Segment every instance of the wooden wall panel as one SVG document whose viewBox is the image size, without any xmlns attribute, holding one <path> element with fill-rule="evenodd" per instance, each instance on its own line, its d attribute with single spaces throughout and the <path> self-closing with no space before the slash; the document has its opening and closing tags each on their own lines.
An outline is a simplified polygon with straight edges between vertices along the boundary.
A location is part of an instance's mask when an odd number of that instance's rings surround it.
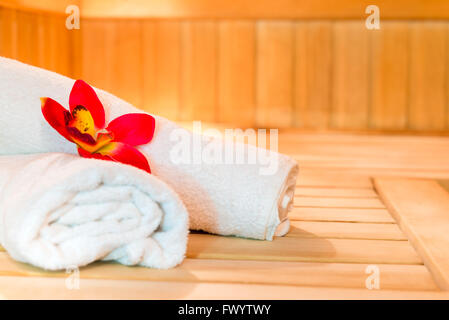
<svg viewBox="0 0 449 320">
<path fill-rule="evenodd" d="M 358 129 L 362 129 L 367 127 L 368 121 L 370 85 L 369 79 L 370 43 L 369 39 L 370 33 L 365 27 L 363 21 L 356 21 L 352 22 L 336 22 L 334 26 L 333 57 L 333 107 L 331 116 L 332 120 L 331 124 L 333 128 Z"/>
<path fill-rule="evenodd" d="M 448 31 L 446 23 L 426 22 L 411 22 L 410 43 L 411 41 L 410 50 L 411 57 L 410 68 L 410 94 L 409 125 L 411 129 L 422 130 L 433 130 L 444 129 L 447 123 L 446 78 L 448 59 Z"/>
<path fill-rule="evenodd" d="M 372 77 L 372 103 L 370 113 L 370 127 L 378 129 L 405 129 L 407 124 L 407 110 L 409 89 L 408 85 L 409 45 L 409 30 L 407 22 L 383 22 L 380 30 L 377 30 L 372 33 L 372 63 L 371 67 Z"/>
<path fill-rule="evenodd" d="M 278 127 L 290 127 L 293 123 L 293 81 L 294 74 L 293 70 L 294 52 L 294 31 L 292 22 L 267 22 L 263 21 L 258 23 L 257 34 L 257 108 L 256 124 L 259 126 Z"/>
<path fill-rule="evenodd" d="M 82 60 L 81 66 L 82 74 L 82 78 L 93 86 L 103 89 L 108 90 L 113 90 L 113 82 L 115 78 L 113 68 L 113 60 L 115 41 L 115 23 L 110 21 L 82 20 L 80 29 L 82 38 L 81 56 Z"/>
<path fill-rule="evenodd" d="M 0 8 L 0 55 L 5 56 L 11 58 L 16 58 L 17 54 L 17 14 L 16 10 L 5 8 Z"/>
<path fill-rule="evenodd" d="M 40 16 L 40 21 L 38 45 L 40 49 L 40 62 L 39 66 L 62 74 L 68 76 L 72 76 L 72 67 L 73 61 L 71 56 L 78 48 L 75 51 L 72 41 L 72 36 L 76 31 L 66 29 L 65 24 L 65 17 L 46 14 Z"/>
<path fill-rule="evenodd" d="M 328 22 L 300 22 L 295 25 L 295 42 L 296 48 L 294 89 L 295 101 L 294 125 L 306 128 L 327 128 L 329 124 L 330 113 L 331 75 L 332 43 L 332 23 Z"/>
<path fill-rule="evenodd" d="M 449 2 L 445 0 L 378 0 L 374 2 L 366 0 L 300 0 L 249 0 L 227 1 L 193 0 L 81 0 L 81 5 L 83 9 L 83 15 L 91 17 L 140 18 L 173 18 L 196 19 L 200 18 L 243 19 L 359 19 L 368 5 L 375 4 L 380 7 L 382 19 L 408 19 L 427 18 L 440 19 L 449 17 Z M 32 0 L 21 0 L 34 4 Z M 56 0 L 40 0 L 46 2 Z M 0 0 L 8 2 L 13 0 Z"/>
<path fill-rule="evenodd" d="M 216 120 L 217 82 L 217 27 L 215 23 L 210 21 L 195 22 L 186 22 L 182 24 L 182 36 L 181 60 L 182 64 L 181 87 L 181 106 L 179 119 L 185 121 L 195 119 L 199 119 L 212 122 Z"/>
<path fill-rule="evenodd" d="M 180 52 L 181 42 L 180 22 L 163 22 L 143 21 L 143 61 L 142 65 L 143 73 L 143 107 L 146 111 L 160 115 L 174 120 L 178 119 L 180 104 L 180 66 L 181 56 Z"/>
<path fill-rule="evenodd" d="M 116 32 L 116 36 L 114 40 L 113 61 L 111 66 L 113 73 L 112 91 L 125 100 L 137 106 L 143 106 L 143 73 L 142 66 L 143 62 L 142 51 L 142 27 L 140 22 L 133 21 L 122 20 L 115 23 Z"/>
<path fill-rule="evenodd" d="M 22 12 L 18 11 L 16 16 L 17 22 L 17 36 L 19 40 L 17 43 L 17 54 L 16 58 L 21 61 L 27 63 L 34 65 L 37 65 L 39 61 L 39 57 L 38 46 L 39 41 L 37 32 L 38 30 L 38 16 L 35 14 L 26 12 Z"/>
<path fill-rule="evenodd" d="M 13 6 L 3 7 L 0 0 L 0 54 L 76 78 L 82 78 L 93 85 L 111 92 L 145 110 L 175 120 L 192 120 L 215 121 L 241 127 L 290 127 L 318 129 L 443 131 L 449 129 L 449 21 L 421 20 L 381 21 L 381 30 L 367 30 L 363 20 L 321 19 L 296 20 L 292 19 L 233 18 L 229 20 L 211 17 L 172 19 L 110 19 L 82 18 L 80 30 L 67 30 L 65 26 L 66 15 L 62 12 L 54 13 L 34 9 L 18 10 Z"/>
<path fill-rule="evenodd" d="M 235 21 L 225 21 L 219 23 L 218 66 L 218 120 L 225 123 L 234 123 L 240 126 L 250 126 L 254 125 L 256 104 L 255 97 L 255 59 L 256 55 L 255 40 L 255 26 L 253 22 Z"/>
</svg>

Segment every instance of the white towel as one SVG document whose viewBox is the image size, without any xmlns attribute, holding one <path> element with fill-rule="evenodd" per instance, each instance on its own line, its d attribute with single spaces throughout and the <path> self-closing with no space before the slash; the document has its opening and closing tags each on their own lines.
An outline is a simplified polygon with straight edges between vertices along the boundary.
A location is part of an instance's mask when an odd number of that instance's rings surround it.
<svg viewBox="0 0 449 320">
<path fill-rule="evenodd" d="M 188 228 L 188 216 L 185 208 L 177 195 L 164 183 L 155 177 L 139 169 L 126 165 L 92 159 L 87 159 L 63 153 L 48 153 L 36 155 L 0 156 L 0 243 L 14 259 L 32 264 L 46 269 L 55 270 L 82 266 L 97 260 L 113 260 L 128 265 L 139 265 L 156 268 L 170 268 L 180 263 L 185 256 Z"/>
<path fill-rule="evenodd" d="M 287 214 L 292 205 L 298 168 L 296 162 L 289 157 L 273 152 L 266 154 L 264 158 L 271 160 L 274 169 L 267 175 L 269 165 L 258 162 L 253 164 L 209 164 L 203 162 L 193 163 L 174 163 L 173 157 L 179 144 L 176 138 L 182 136 L 182 131 L 177 124 L 156 116 L 156 128 L 153 140 L 139 149 L 147 156 L 153 173 L 172 187 L 180 196 L 189 212 L 191 229 L 196 229 L 218 234 L 271 240 L 274 234 L 283 235 L 288 231 L 289 224 Z M 49 97 L 67 107 L 69 94 L 75 81 L 61 75 L 4 58 L 0 58 L 0 154 L 10 154 L 52 152 L 63 152 L 76 153 L 75 145 L 67 141 L 48 125 L 41 113 L 39 97 Z M 141 112 L 128 103 L 106 92 L 95 89 L 105 109 L 107 121 L 129 112 Z M 199 144 L 203 151 L 214 145 L 223 146 L 221 140 L 207 137 L 195 140 L 195 136 L 188 132 L 192 144 Z M 244 153 L 260 151 L 248 145 Z M 224 145 L 229 146 L 228 140 Z M 199 156 L 195 154 L 191 158 Z"/>
</svg>

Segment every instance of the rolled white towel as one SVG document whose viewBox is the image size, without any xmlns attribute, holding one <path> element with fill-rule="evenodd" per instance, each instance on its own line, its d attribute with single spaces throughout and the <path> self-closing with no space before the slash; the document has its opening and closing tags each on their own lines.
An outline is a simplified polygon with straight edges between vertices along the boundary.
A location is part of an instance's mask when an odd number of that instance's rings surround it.
<svg viewBox="0 0 449 320">
<path fill-rule="evenodd" d="M 178 196 L 164 183 L 154 176 L 131 166 L 59 153 L 49 153 L 36 155 L 0 156 L 0 243 L 14 259 L 32 264 L 46 269 L 55 270 L 85 265 L 97 260 L 113 260 L 128 265 L 139 265 L 156 268 L 170 268 L 180 263 L 185 255 L 188 230 L 188 217 L 187 212 Z"/>
<path fill-rule="evenodd" d="M 247 161 L 243 164 L 209 163 L 196 159 L 198 155 L 194 146 L 199 147 L 203 150 L 234 149 L 230 141 L 196 135 L 181 128 L 176 124 L 166 119 L 156 116 L 156 126 L 153 141 L 139 148 L 148 158 L 153 174 L 170 185 L 180 196 L 189 212 L 191 229 L 196 229 L 218 234 L 271 240 L 275 234 L 284 235 L 288 230 L 289 224 L 287 214 L 292 205 L 298 167 L 292 158 L 273 152 L 266 153 L 252 146 L 246 146 L 244 150 L 244 160 L 251 151 L 263 156 L 267 163 L 256 162 L 251 164 Z M 0 154 L 10 154 L 52 152 L 77 153 L 75 145 L 68 142 L 51 128 L 41 114 L 40 97 L 49 97 L 68 107 L 68 99 L 74 80 L 49 71 L 26 65 L 14 60 L 0 58 Z M 107 122 L 127 113 L 142 112 L 126 102 L 104 91 L 96 89 L 97 94 L 105 109 Z M 191 144 L 193 154 L 188 155 L 189 161 L 175 155 L 186 135 Z"/>
</svg>

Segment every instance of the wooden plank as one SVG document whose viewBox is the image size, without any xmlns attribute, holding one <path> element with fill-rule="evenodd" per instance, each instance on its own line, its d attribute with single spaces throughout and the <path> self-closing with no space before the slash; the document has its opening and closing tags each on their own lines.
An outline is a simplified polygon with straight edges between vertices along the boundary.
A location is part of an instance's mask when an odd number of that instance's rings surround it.
<svg viewBox="0 0 449 320">
<path fill-rule="evenodd" d="M 29 64 L 34 65 L 38 65 L 38 56 L 35 51 L 38 46 L 38 39 L 37 35 L 38 25 L 37 15 L 31 13 L 18 11 L 16 14 L 17 24 L 17 60 Z"/>
<path fill-rule="evenodd" d="M 425 264 L 429 269 L 440 287 L 445 290 L 449 290 L 449 254 L 447 250 L 449 246 L 449 236 L 448 232 L 449 220 L 449 193 L 444 189 L 435 181 L 424 180 L 376 178 L 375 185 L 379 193 L 387 205 L 403 231 L 408 237 L 424 261 Z"/>
<path fill-rule="evenodd" d="M 4 299 L 165 299 L 203 299 L 249 299 L 290 299 L 403 299 L 449 299 L 449 295 L 445 292 L 431 291 L 415 291 L 381 290 L 326 288 L 246 284 L 201 283 L 185 282 L 179 283 L 159 281 L 109 280 L 86 279 L 82 280 L 79 289 L 68 290 L 64 279 L 54 278 L 26 277 L 0 277 L 0 296 Z"/>
<path fill-rule="evenodd" d="M 73 53 L 80 48 L 74 48 L 71 42 L 71 35 L 76 31 L 68 30 L 65 25 L 65 18 L 54 15 L 44 15 L 43 36 L 44 49 L 43 52 L 44 58 L 43 60 L 45 68 L 67 76 L 71 76 L 72 66 L 74 62 L 71 58 Z"/>
<path fill-rule="evenodd" d="M 300 19 L 363 19 L 365 15 L 365 8 L 372 2 L 356 0 L 341 0 L 337 2 L 330 0 L 321 1 L 271 0 L 249 0 L 212 2 L 208 0 L 166 0 L 162 1 L 152 0 L 129 0 L 125 1 L 115 0 L 82 0 L 82 15 L 86 17 L 96 17 L 157 18 L 241 18 Z M 416 19 L 420 18 L 427 19 L 431 18 L 436 19 L 448 18 L 449 6 L 445 1 L 433 0 L 428 0 L 424 2 L 417 0 L 398 0 L 394 1 L 378 0 L 375 4 L 380 7 L 381 19 Z M 1 0 L 7 2 L 12 0 Z M 30 4 L 32 0 L 27 0 Z"/>
<path fill-rule="evenodd" d="M 289 214 L 289 218 L 293 220 L 312 221 L 323 221 L 346 222 L 355 222 L 378 223 L 394 223 L 394 220 L 386 209 L 365 209 L 331 208 L 294 208 Z"/>
<path fill-rule="evenodd" d="M 372 189 L 366 188 L 332 188 L 310 187 L 297 187 L 295 190 L 295 197 L 303 196 L 316 197 L 332 197 L 355 198 L 377 198 L 378 196 L 376 192 Z"/>
<path fill-rule="evenodd" d="M 143 61 L 142 52 L 142 24 L 138 21 L 131 21 L 121 20 L 114 22 L 116 30 L 113 49 L 111 47 L 114 75 L 112 93 L 138 107 L 142 108 L 143 102 L 143 94 L 141 86 L 143 82 L 143 72 L 142 65 Z"/>
<path fill-rule="evenodd" d="M 81 284 L 86 279 L 134 280 L 145 281 L 167 281 L 179 283 L 190 282 L 208 282 L 285 285 L 351 288 L 364 288 L 367 275 L 366 271 L 367 265 L 362 264 L 312 263 L 293 262 L 221 260 L 185 259 L 182 264 L 172 269 L 162 270 L 140 267 L 129 267 L 113 263 L 97 262 L 80 269 Z M 427 269 L 420 265 L 378 265 L 380 278 L 380 286 L 383 290 L 387 289 L 428 290 L 438 290 Z M 51 272 L 12 260 L 6 253 L 0 253 L 0 275 L 12 277 L 16 276 L 25 277 L 60 277 L 65 278 L 69 275 L 65 271 L 57 272 Z"/>
<path fill-rule="evenodd" d="M 22 11 L 30 11 L 34 14 L 44 12 L 49 12 L 61 15 L 65 14 L 66 6 L 73 5 L 81 5 L 82 0 L 41 0 L 37 1 L 33 0 L 0 0 L 0 7 L 5 7 L 9 8 L 18 9 Z"/>
<path fill-rule="evenodd" d="M 330 173 L 321 169 L 314 169 L 304 168 L 299 175 L 297 181 L 297 186 L 308 187 L 347 187 L 368 188 L 372 188 L 372 184 L 370 178 L 366 176 L 336 173 Z"/>
<path fill-rule="evenodd" d="M 410 45 L 410 87 L 409 128 L 419 130 L 441 130 L 446 128 L 447 119 L 446 104 L 446 74 L 448 66 L 448 29 L 446 23 L 428 22 L 411 22 Z"/>
<path fill-rule="evenodd" d="M 293 54 L 294 42 L 293 24 L 290 22 L 269 22 L 263 21 L 257 23 L 257 105 L 256 122 L 258 127 L 288 127 L 292 125 L 293 121 L 293 62 L 294 58 Z"/>
<path fill-rule="evenodd" d="M 0 55 L 10 58 L 16 58 L 17 54 L 17 19 L 16 10 L 5 8 L 0 7 Z"/>
<path fill-rule="evenodd" d="M 182 24 L 182 46 L 181 50 L 182 54 L 181 58 L 182 62 L 181 101 L 180 120 L 193 120 L 216 121 L 217 67 L 217 26 L 215 22 L 208 21 L 195 22 L 186 22 Z"/>
<path fill-rule="evenodd" d="M 176 120 L 179 114 L 180 102 L 181 42 L 180 22 L 176 21 L 143 21 L 143 63 L 142 67 L 144 74 L 143 87 L 144 93 L 143 97 L 144 101 L 143 106 L 144 110 L 172 120 Z"/>
<path fill-rule="evenodd" d="M 331 108 L 330 102 L 331 84 L 332 35 L 332 26 L 331 22 L 326 22 L 318 21 L 316 22 L 300 22 L 295 24 L 295 72 L 294 87 L 295 101 L 294 123 L 296 127 L 311 128 L 328 128 Z"/>
<path fill-rule="evenodd" d="M 400 177 L 422 178 L 443 179 L 449 179 L 449 169 L 442 169 L 420 168 L 406 168 L 404 169 L 399 167 L 385 168 L 373 168 L 367 167 L 357 168 L 351 167 L 325 167 L 326 172 L 330 173 L 365 176 L 367 178 L 371 176 Z M 317 166 L 318 167 L 305 167 L 308 169 L 318 169 L 321 167 Z"/>
<path fill-rule="evenodd" d="M 327 197 L 323 198 L 313 197 L 300 196 L 294 198 L 294 207 L 323 208 L 385 208 L 385 206 L 379 199 L 375 198 L 343 198 L 335 197 L 337 198 Z"/>
<path fill-rule="evenodd" d="M 256 67 L 255 56 L 256 49 L 255 24 L 251 22 L 243 21 L 223 21 L 218 24 L 219 32 L 218 59 L 218 119 L 220 122 L 229 123 L 245 127 L 249 127 L 254 125 L 255 115 L 255 71 Z"/>
<path fill-rule="evenodd" d="M 415 264 L 422 264 L 422 261 L 408 242 L 404 241 L 372 240 L 335 239 L 313 238 L 303 238 L 299 239 L 292 237 L 277 238 L 272 242 L 245 239 L 233 237 L 227 237 L 204 234 L 190 234 L 186 257 L 191 258 L 202 259 L 260 260 L 265 261 L 283 261 L 316 262 L 357 263 Z"/>
<path fill-rule="evenodd" d="M 80 28 L 82 40 L 81 56 L 82 58 L 81 66 L 82 74 L 82 79 L 94 86 L 108 91 L 113 90 L 115 78 L 114 74 L 113 61 L 114 58 L 113 54 L 115 43 L 116 24 L 111 21 L 100 21 L 82 20 L 82 28 Z"/>
<path fill-rule="evenodd" d="M 446 145 L 446 147 L 448 142 L 447 135 L 420 135 L 402 132 L 401 134 L 387 133 L 379 134 L 378 132 L 356 131 L 335 131 L 331 130 L 325 131 L 320 131 L 304 130 L 291 128 L 281 130 L 280 135 L 282 138 L 280 142 L 291 143 L 327 143 L 334 143 L 345 144 L 349 147 L 353 146 L 362 147 L 362 146 L 369 147 L 373 144 L 378 145 L 384 144 L 402 148 L 401 150 L 408 148 L 410 149 L 407 144 L 411 143 L 419 147 L 426 147 Z M 298 145 L 292 144 L 293 148 Z"/>
<path fill-rule="evenodd" d="M 369 96 L 369 55 L 370 51 L 369 32 L 362 21 L 345 21 L 334 23 L 334 39 L 333 84 L 331 125 L 335 128 L 358 129 L 366 128 L 368 124 Z"/>
<path fill-rule="evenodd" d="M 196 233 L 191 233 L 186 257 L 197 259 L 244 260 L 299 262 L 349 263 L 373 263 L 396 264 L 407 264 L 420 265 L 422 261 L 407 241 L 387 240 L 334 239 L 328 239 L 315 237 L 311 238 L 303 237 L 299 240 L 296 236 L 277 238 L 271 242 Z M 0 247 L 0 252 L 5 250 Z"/>
<path fill-rule="evenodd" d="M 405 129 L 407 121 L 408 89 L 408 71 L 409 61 L 408 22 L 393 22 L 387 21 L 382 23 L 382 28 L 372 33 L 372 62 L 371 66 L 372 82 L 372 104 L 370 110 L 370 127 L 378 129 Z"/>
<path fill-rule="evenodd" d="M 71 47 L 69 58 L 71 69 L 71 77 L 75 79 L 80 79 L 83 77 L 82 72 L 82 68 L 83 56 L 82 58 L 83 50 L 83 42 L 82 31 L 79 29 L 70 30 L 69 36 Z"/>
<path fill-rule="evenodd" d="M 291 221 L 291 225 L 289 233 L 285 236 L 289 237 L 304 238 L 309 238 L 346 239 L 386 240 L 395 240 L 400 241 L 407 240 L 406 236 L 401 231 L 397 225 L 393 224 L 365 223 L 330 222 L 302 221 Z"/>
<path fill-rule="evenodd" d="M 332 147 L 328 148 L 328 154 L 324 155 L 326 148 L 323 147 L 322 154 L 311 155 L 307 153 L 308 149 L 306 146 L 304 149 L 305 154 L 297 155 L 290 155 L 304 167 L 322 167 L 323 169 L 328 167 L 333 168 L 343 167 L 364 168 L 392 169 L 396 168 L 401 169 L 417 169 L 446 170 L 448 166 L 449 155 L 444 154 L 439 157 L 433 157 L 429 154 L 425 155 L 419 155 L 417 150 L 406 152 L 404 151 L 402 155 L 378 155 L 370 156 L 361 154 L 359 155 L 343 155 L 337 154 L 340 148 L 336 147 Z M 370 149 L 378 149 L 374 147 Z"/>
</svg>

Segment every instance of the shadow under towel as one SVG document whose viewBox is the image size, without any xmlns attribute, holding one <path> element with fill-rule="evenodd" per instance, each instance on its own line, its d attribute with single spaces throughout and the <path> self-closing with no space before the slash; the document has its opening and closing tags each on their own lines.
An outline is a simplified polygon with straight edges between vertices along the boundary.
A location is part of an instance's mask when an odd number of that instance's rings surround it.
<svg viewBox="0 0 449 320">
<path fill-rule="evenodd" d="M 188 229 L 188 217 L 186 209 L 177 195 L 164 183 L 152 175 L 131 166 L 59 153 L 35 155 L 0 156 L 0 243 L 14 259 L 51 270 L 55 270 L 85 265 L 97 260 L 112 260 L 128 265 L 139 265 L 156 268 L 171 268 L 183 261 L 186 249 Z"/>
</svg>

